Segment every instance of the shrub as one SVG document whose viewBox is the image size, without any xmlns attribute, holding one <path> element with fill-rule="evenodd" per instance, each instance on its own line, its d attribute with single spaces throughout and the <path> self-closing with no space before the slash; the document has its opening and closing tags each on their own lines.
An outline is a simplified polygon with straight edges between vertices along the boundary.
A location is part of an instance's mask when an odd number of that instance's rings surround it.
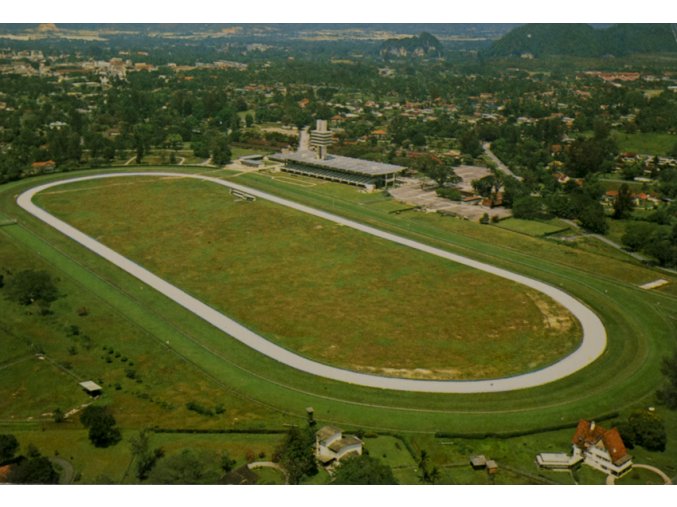
<svg viewBox="0 0 677 507">
<path fill-rule="evenodd" d="M 208 416 L 213 416 L 214 412 L 208 408 L 198 403 L 191 401 L 186 404 L 186 408 L 197 413 L 201 415 Z"/>
<path fill-rule="evenodd" d="M 18 273 L 11 278 L 7 284 L 5 291 L 8 298 L 22 305 L 29 305 L 35 302 L 46 310 L 51 302 L 55 301 L 59 297 L 58 290 L 51 277 L 46 271 L 25 270 Z"/>
<path fill-rule="evenodd" d="M 121 435 L 119 430 L 116 426 L 116 422 L 108 407 L 90 405 L 81 413 L 80 420 L 85 427 L 89 429 L 89 437 L 91 442 L 97 447 L 108 447 L 117 443 L 121 440 Z"/>
<path fill-rule="evenodd" d="M 436 189 L 437 195 L 444 198 L 455 201 L 462 201 L 462 195 L 460 190 L 453 188 L 441 187 Z"/>
</svg>

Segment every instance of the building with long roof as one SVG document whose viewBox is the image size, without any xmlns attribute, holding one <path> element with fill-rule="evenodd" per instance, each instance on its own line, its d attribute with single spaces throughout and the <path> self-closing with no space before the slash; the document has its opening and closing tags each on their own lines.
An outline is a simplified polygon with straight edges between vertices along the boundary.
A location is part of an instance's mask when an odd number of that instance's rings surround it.
<svg viewBox="0 0 677 507">
<path fill-rule="evenodd" d="M 298 151 L 289 153 L 279 153 L 269 156 L 271 160 L 284 162 L 283 171 L 364 187 L 368 191 L 394 184 L 397 174 L 407 169 L 402 166 L 330 154 L 326 151 L 332 142 L 332 132 L 328 131 L 325 120 L 318 120 L 316 129 L 310 133 L 310 149 L 305 149 L 301 142 Z"/>
</svg>

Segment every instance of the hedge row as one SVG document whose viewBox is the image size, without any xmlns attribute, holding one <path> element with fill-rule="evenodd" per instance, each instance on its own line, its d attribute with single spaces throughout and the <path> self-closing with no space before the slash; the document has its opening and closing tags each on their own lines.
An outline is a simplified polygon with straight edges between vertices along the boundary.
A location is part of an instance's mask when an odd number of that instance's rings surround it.
<svg viewBox="0 0 677 507">
<path fill-rule="evenodd" d="M 286 430 L 264 429 L 206 429 L 184 428 L 156 428 L 151 429 L 155 433 L 174 433 L 197 434 L 281 434 L 286 433 Z"/>
<path fill-rule="evenodd" d="M 451 438 L 480 439 L 490 438 L 505 439 L 512 438 L 565 429 L 575 428 L 577 423 L 568 422 L 556 425 L 509 432 L 464 433 L 442 432 L 435 432 L 435 438 Z M 605 421 L 619 417 L 619 412 L 611 412 L 594 418 L 597 421 Z"/>
</svg>

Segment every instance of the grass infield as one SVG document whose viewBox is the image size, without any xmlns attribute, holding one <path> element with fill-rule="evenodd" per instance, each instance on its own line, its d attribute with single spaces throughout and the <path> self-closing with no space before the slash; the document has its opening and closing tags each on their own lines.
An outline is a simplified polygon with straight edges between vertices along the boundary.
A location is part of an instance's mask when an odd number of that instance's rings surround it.
<svg viewBox="0 0 677 507">
<path fill-rule="evenodd" d="M 124 182 L 116 180 L 73 183 L 37 196 L 37 204 L 206 302 L 284 346 L 317 360 L 355 370 L 412 378 L 449 378 L 460 379 L 499 378 L 543 367 L 575 349 L 580 340 L 580 326 L 566 310 L 538 292 L 500 278 L 397 245 L 261 200 L 252 203 L 237 200 L 225 189 L 204 181 L 134 178 Z"/>
</svg>

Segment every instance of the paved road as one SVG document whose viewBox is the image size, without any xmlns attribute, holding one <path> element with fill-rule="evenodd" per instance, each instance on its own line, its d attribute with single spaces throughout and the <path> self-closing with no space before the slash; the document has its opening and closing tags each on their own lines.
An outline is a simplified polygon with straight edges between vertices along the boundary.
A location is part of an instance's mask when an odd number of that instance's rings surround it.
<svg viewBox="0 0 677 507">
<path fill-rule="evenodd" d="M 436 248 L 329 213 L 228 181 L 202 175 L 165 172 L 130 172 L 105 174 L 73 178 L 39 185 L 19 195 L 17 199 L 18 205 L 28 212 L 137 278 L 232 337 L 257 351 L 286 365 L 311 374 L 339 381 L 371 387 L 404 391 L 446 393 L 473 393 L 510 391 L 542 385 L 568 376 L 590 364 L 602 355 L 606 347 L 606 331 L 600 319 L 588 307 L 561 290 L 536 280 L 481 262 Z M 300 356 L 269 341 L 109 248 L 33 204 L 32 199 L 35 194 L 56 186 L 81 181 L 133 176 L 180 177 L 198 179 L 245 192 L 251 195 L 355 229 L 359 231 L 496 275 L 540 291 L 565 307 L 580 321 L 583 331 L 583 340 L 578 349 L 557 363 L 540 370 L 508 378 L 473 381 L 445 381 L 404 379 L 365 374 L 325 365 Z"/>
<path fill-rule="evenodd" d="M 64 485 L 72 484 L 75 474 L 73 466 L 70 462 L 60 457 L 52 457 L 48 459 L 54 464 L 58 465 L 61 469 L 59 484 L 66 484 Z"/>
<path fill-rule="evenodd" d="M 593 233 L 586 233 L 585 235 L 596 239 L 607 244 L 608 245 L 623 252 L 632 257 L 642 262 L 648 261 L 650 259 L 637 252 L 631 252 L 625 249 L 619 244 L 602 235 Z M 562 221 L 572 226 L 575 230 L 580 230 L 581 228 L 577 223 L 572 220 L 568 219 L 562 219 Z"/>
<path fill-rule="evenodd" d="M 482 147 L 491 160 L 496 164 L 498 169 L 506 174 L 512 176 L 522 182 L 523 178 L 514 174 L 491 150 L 490 147 L 491 147 L 490 143 L 484 143 Z"/>
<path fill-rule="evenodd" d="M 663 481 L 665 485 L 672 485 L 673 483 L 671 479 L 661 470 L 656 467 L 650 465 L 642 464 L 633 464 L 633 469 L 645 469 L 655 473 L 660 476 Z M 612 475 L 608 474 L 606 481 L 606 485 L 615 485 L 616 478 Z"/>
</svg>

